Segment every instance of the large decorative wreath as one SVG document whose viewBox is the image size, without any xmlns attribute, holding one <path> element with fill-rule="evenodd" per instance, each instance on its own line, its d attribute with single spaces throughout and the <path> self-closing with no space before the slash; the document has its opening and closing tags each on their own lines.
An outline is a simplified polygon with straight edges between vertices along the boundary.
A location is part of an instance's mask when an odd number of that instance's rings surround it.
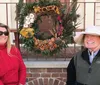
<svg viewBox="0 0 100 85">
<path fill-rule="evenodd" d="M 73 2 L 69 3 L 68 6 L 67 6 L 63 4 L 58 0 L 52 0 L 54 1 L 46 0 L 39 0 L 38 2 L 30 3 L 23 3 L 22 0 L 21 0 L 18 5 L 18 7 L 21 7 L 18 10 L 18 16 L 17 16 L 19 23 L 19 32 L 21 36 L 20 37 L 25 48 L 29 50 L 37 52 L 43 54 L 48 55 L 52 55 L 56 53 L 62 49 L 62 48 L 66 48 L 68 43 L 71 43 L 72 38 L 74 30 L 75 30 L 77 25 L 76 21 L 79 16 L 76 14 L 77 4 L 77 0 L 73 0 Z"/>
</svg>

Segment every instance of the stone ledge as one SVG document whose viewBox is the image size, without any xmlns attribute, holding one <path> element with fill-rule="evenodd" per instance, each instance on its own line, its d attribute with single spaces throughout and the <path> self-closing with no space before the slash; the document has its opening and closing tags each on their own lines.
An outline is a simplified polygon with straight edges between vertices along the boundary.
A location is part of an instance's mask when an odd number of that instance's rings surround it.
<svg viewBox="0 0 100 85">
<path fill-rule="evenodd" d="M 65 61 L 24 61 L 24 62 L 26 66 L 26 68 L 67 68 L 69 61 L 69 60 Z"/>
</svg>

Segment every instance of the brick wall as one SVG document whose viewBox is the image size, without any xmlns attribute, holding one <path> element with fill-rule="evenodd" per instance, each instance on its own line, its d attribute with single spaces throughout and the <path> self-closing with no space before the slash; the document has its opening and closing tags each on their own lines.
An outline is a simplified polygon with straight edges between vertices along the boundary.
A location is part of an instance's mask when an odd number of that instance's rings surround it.
<svg viewBox="0 0 100 85">
<path fill-rule="evenodd" d="M 27 80 L 25 81 L 27 81 L 26 85 L 65 85 L 66 79 L 66 68 L 28 68 L 27 71 Z"/>
<path fill-rule="evenodd" d="M 27 68 L 27 72 L 26 85 L 66 85 L 67 74 L 66 69 L 69 62 L 70 61 L 33 61 L 35 62 L 31 61 L 26 61 L 28 62 L 25 62 Z"/>
</svg>

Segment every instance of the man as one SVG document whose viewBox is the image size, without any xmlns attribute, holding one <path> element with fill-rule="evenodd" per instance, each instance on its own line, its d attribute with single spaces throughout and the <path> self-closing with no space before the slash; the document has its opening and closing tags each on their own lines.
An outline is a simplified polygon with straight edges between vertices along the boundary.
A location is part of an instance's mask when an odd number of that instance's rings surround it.
<svg viewBox="0 0 100 85">
<path fill-rule="evenodd" d="M 87 28 L 86 29 L 85 31 L 80 33 L 79 35 L 74 37 L 74 39 L 76 43 L 84 46 L 84 49 L 76 54 L 71 60 L 68 66 L 67 71 L 67 85 L 100 85 L 100 27 L 95 26 L 91 26 Z"/>
</svg>

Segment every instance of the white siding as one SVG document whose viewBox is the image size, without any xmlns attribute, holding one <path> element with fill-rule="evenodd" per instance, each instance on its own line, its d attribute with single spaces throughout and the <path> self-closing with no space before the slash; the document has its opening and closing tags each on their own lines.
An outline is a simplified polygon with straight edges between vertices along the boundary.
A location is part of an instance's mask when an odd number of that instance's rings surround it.
<svg viewBox="0 0 100 85">
<path fill-rule="evenodd" d="M 100 3 L 96 3 L 96 15 L 95 22 L 96 20 L 96 25 L 100 26 Z M 98 2 L 100 2 L 100 0 L 95 0 Z"/>
<path fill-rule="evenodd" d="M 94 4 L 92 3 L 87 3 L 85 6 L 85 10 L 86 8 L 85 13 L 85 27 L 90 26 L 88 25 L 93 25 L 94 23 L 94 14 L 96 15 L 95 18 L 95 25 L 100 25 L 100 3 L 96 3 L 96 12 L 94 13 Z M 16 5 L 12 4 L 13 5 L 9 4 L 8 7 L 8 24 L 10 28 L 15 29 L 16 29 L 16 20 L 15 22 L 16 12 L 15 14 Z M 80 18 L 76 21 L 81 24 L 77 27 L 80 29 L 84 29 L 84 3 L 78 3 L 78 5 L 80 5 L 77 11 L 77 12 L 80 16 Z M 0 18 L 0 22 L 5 23 L 3 24 L 7 24 L 6 17 L 6 5 L 4 4 L 0 4 L 0 13 L 1 17 Z M 0 3 L 5 2 L 3 3 L 9 2 L 14 3 L 20 1 L 18 0 L 0 0 Z M 100 0 L 78 0 L 78 2 L 100 2 Z M 11 41 L 13 44 L 12 40 L 13 42 L 14 37 L 13 33 L 12 35 L 11 33 L 12 38 L 11 36 Z"/>
</svg>

